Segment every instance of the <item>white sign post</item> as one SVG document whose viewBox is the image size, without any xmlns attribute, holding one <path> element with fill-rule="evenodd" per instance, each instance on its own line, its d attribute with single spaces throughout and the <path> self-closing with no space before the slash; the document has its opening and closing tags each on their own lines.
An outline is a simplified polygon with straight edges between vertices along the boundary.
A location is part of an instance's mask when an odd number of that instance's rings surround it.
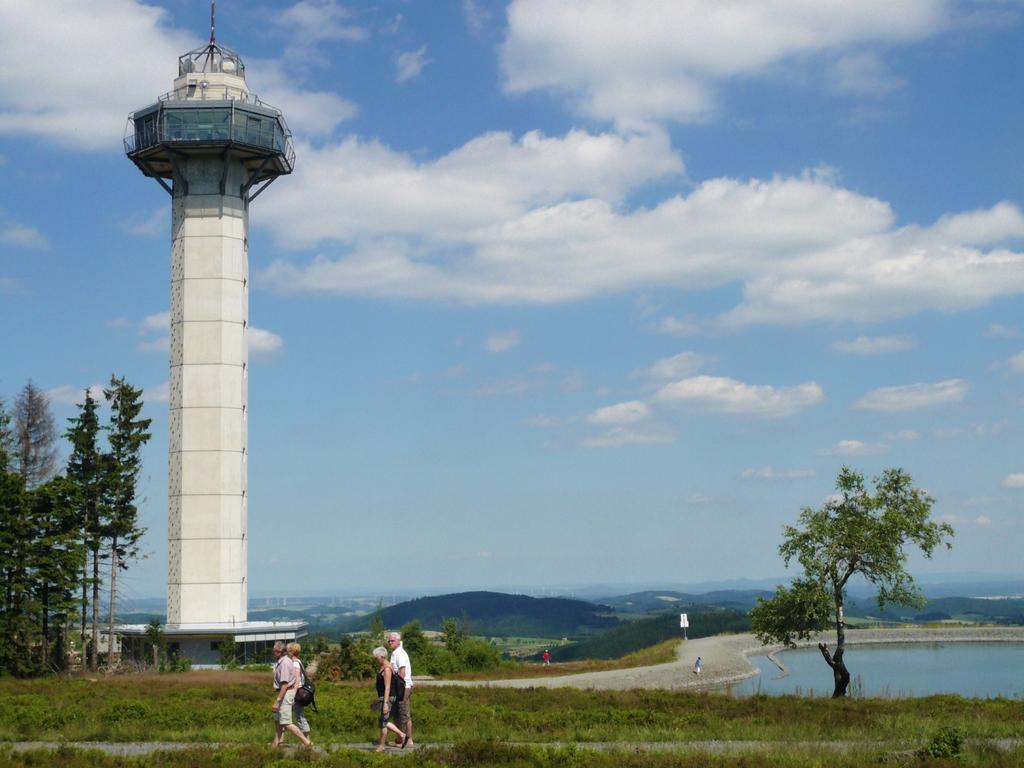
<svg viewBox="0 0 1024 768">
<path fill-rule="evenodd" d="M 684 631 L 684 640 L 687 639 L 686 630 L 689 627 L 688 616 L 686 613 L 680 613 L 680 626 Z"/>
</svg>

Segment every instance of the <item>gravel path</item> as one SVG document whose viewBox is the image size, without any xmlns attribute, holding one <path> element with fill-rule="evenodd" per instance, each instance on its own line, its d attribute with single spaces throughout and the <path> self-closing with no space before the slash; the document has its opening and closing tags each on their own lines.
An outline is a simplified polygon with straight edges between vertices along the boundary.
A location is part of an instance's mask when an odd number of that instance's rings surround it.
<svg viewBox="0 0 1024 768">
<path fill-rule="evenodd" d="M 750 633 L 685 640 L 679 644 L 676 661 L 653 666 L 585 673 L 571 675 L 488 681 L 416 680 L 416 686 L 444 685 L 449 686 L 529 688 L 534 687 L 574 687 L 586 689 L 623 690 L 637 688 L 676 690 L 705 690 L 718 688 L 757 675 L 758 671 L 748 660 L 748 656 L 771 653 L 783 649 L 780 645 L 763 646 Z M 1024 642 L 1024 627 L 940 627 L 936 628 L 915 628 L 847 630 L 847 645 L 863 644 L 975 642 Z M 833 646 L 834 632 L 821 635 L 799 645 L 815 645 L 819 640 Z M 699 655 L 702 659 L 702 673 L 699 677 L 693 673 L 693 663 Z"/>
</svg>

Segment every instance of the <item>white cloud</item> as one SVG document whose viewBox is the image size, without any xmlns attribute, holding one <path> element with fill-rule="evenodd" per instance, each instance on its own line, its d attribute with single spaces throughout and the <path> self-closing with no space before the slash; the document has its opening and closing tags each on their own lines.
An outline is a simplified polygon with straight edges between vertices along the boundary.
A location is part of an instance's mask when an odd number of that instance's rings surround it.
<svg viewBox="0 0 1024 768">
<path fill-rule="evenodd" d="M 894 76 L 875 51 L 862 51 L 842 56 L 831 65 L 828 76 L 833 88 L 839 92 L 879 97 L 886 95 L 903 86 L 903 81 Z"/>
<path fill-rule="evenodd" d="M 888 447 L 881 444 L 872 444 L 857 440 L 841 440 L 831 447 L 817 450 L 817 454 L 824 456 L 861 456 L 874 455 L 886 452 Z"/>
<path fill-rule="evenodd" d="M 854 403 L 854 408 L 887 412 L 894 412 L 926 408 L 957 403 L 963 400 L 970 388 L 966 381 L 953 379 L 932 384 L 920 383 L 910 385 L 875 389 L 864 396 Z"/>
<path fill-rule="evenodd" d="M 916 347 L 916 342 L 914 338 L 906 335 L 900 336 L 877 337 L 871 338 L 863 335 L 851 340 L 833 342 L 832 348 L 840 352 L 863 355 L 873 355 L 907 350 Z"/>
<path fill-rule="evenodd" d="M 1024 351 L 1010 357 L 1007 362 L 1011 370 L 1016 373 L 1024 373 Z"/>
<path fill-rule="evenodd" d="M 251 326 L 247 329 L 247 338 L 249 355 L 257 359 L 267 359 L 272 357 L 284 347 L 284 341 L 282 337 L 269 331 Z"/>
<path fill-rule="evenodd" d="M 1021 335 L 1021 331 L 1019 327 L 1013 326 L 1008 326 L 997 323 L 991 323 L 987 330 L 987 335 L 999 338 L 1016 338 Z"/>
<path fill-rule="evenodd" d="M 350 22 L 352 15 L 348 9 L 333 0 L 303 0 L 276 15 L 275 23 L 286 28 L 295 39 L 307 44 L 330 40 L 340 40 L 354 42 L 364 41 L 369 37 L 366 29 Z"/>
<path fill-rule="evenodd" d="M 340 124 L 352 118 L 359 110 L 354 103 L 331 91 L 316 91 L 297 87 L 294 71 L 287 60 L 257 60 L 246 58 L 247 70 L 253 72 L 247 79 L 260 97 L 282 111 L 292 131 L 300 140 L 306 137 L 322 137 L 331 135 Z"/>
<path fill-rule="evenodd" d="M 52 403 L 64 405 L 77 405 L 84 401 L 86 388 L 94 399 L 101 403 L 105 402 L 103 391 L 105 385 L 101 384 L 93 384 L 86 387 L 77 387 L 69 385 L 62 385 L 46 391 L 45 394 L 48 400 Z"/>
<path fill-rule="evenodd" d="M 673 443 L 676 438 L 673 432 L 666 429 L 653 427 L 645 429 L 637 429 L 629 427 L 615 427 L 600 435 L 584 438 L 579 441 L 579 445 L 584 448 L 609 448 L 633 445 L 659 445 Z"/>
<path fill-rule="evenodd" d="M 275 190 L 275 205 L 262 211 L 258 226 L 269 226 L 282 248 L 322 248 L 306 265 L 279 259 L 255 277 L 281 293 L 328 293 L 478 304 L 557 303 L 640 289 L 698 291 L 734 284 L 742 285 L 742 303 L 710 323 L 729 329 L 755 323 L 796 324 L 823 321 L 878 322 L 927 310 L 958 311 L 1024 293 L 1024 254 L 979 248 L 1015 232 L 1024 237 L 1024 216 L 1011 204 L 942 218 L 931 226 L 895 226 L 895 214 L 885 202 L 842 189 L 828 168 L 764 180 L 709 179 L 687 194 L 668 197 L 648 208 L 628 209 L 628 193 L 682 172 L 683 164 L 663 130 L 627 135 L 573 131 L 559 138 L 533 132 L 516 139 L 504 132 L 483 135 L 439 158 L 427 161 L 353 138 L 320 147 L 299 146 L 304 159 L 287 185 Z M 700 330 L 690 317 L 664 319 L 655 329 L 680 335 Z"/>
<path fill-rule="evenodd" d="M 781 470 L 768 466 L 758 468 L 752 468 L 744 469 L 741 474 L 741 478 L 745 480 L 755 479 L 756 480 L 775 480 L 798 479 L 813 477 L 815 474 L 814 470 L 807 469 L 787 470 Z"/>
<path fill-rule="evenodd" d="M 418 78 L 421 74 L 424 67 L 434 61 L 426 56 L 426 46 L 423 46 L 414 51 L 402 52 L 397 58 L 395 79 L 397 83 L 403 83 Z"/>
<path fill-rule="evenodd" d="M 128 215 L 121 224 L 122 230 L 133 235 L 148 237 L 155 237 L 163 235 L 169 235 L 170 206 L 162 206 L 147 216 L 140 215 L 133 213 Z"/>
<path fill-rule="evenodd" d="M 590 423 L 602 425 L 618 425 L 633 424 L 648 419 L 651 414 L 650 408 L 644 403 L 640 401 L 630 401 L 600 408 L 589 414 L 585 419 Z"/>
<path fill-rule="evenodd" d="M 146 316 L 140 323 L 140 332 L 154 332 L 169 331 L 170 327 L 170 311 L 163 311 Z"/>
<path fill-rule="evenodd" d="M 137 350 L 145 352 L 168 352 L 170 348 L 170 337 L 166 335 L 155 338 L 139 342 L 136 346 Z"/>
<path fill-rule="evenodd" d="M 0 226 L 0 243 L 8 245 L 39 250 L 49 248 L 49 243 L 46 237 L 36 228 L 15 223 L 8 223 Z M 0 113 L 0 121 L 2 121 L 2 113 Z"/>
<path fill-rule="evenodd" d="M 482 35 L 491 20 L 491 14 L 476 0 L 462 0 L 461 4 L 464 21 L 469 32 L 473 35 L 478 37 Z"/>
<path fill-rule="evenodd" d="M 160 384 L 151 387 L 144 390 L 143 398 L 147 402 L 165 403 L 169 401 L 169 381 L 165 381 Z"/>
<path fill-rule="evenodd" d="M 802 2 L 798 0 L 740 0 L 728 3 L 709 3 L 698 0 L 679 0 L 675 2 L 599 0 L 553 3 L 548 0 L 517 0 L 508 6 L 508 34 L 500 52 L 506 90 L 513 94 L 542 90 L 565 96 L 578 113 L 630 126 L 652 120 L 695 121 L 713 116 L 718 110 L 717 86 L 723 82 L 765 76 L 781 66 L 809 62 L 822 53 L 852 56 L 839 83 L 862 90 L 872 82 L 876 88 L 890 82 L 881 63 L 871 64 L 860 51 L 869 46 L 908 43 L 924 39 L 943 30 L 948 25 L 948 5 L 941 0 L 909 0 L 895 4 L 882 0 Z"/>
<path fill-rule="evenodd" d="M 111 149 L 119 144 L 128 112 L 153 102 L 159 94 L 167 91 L 176 72 L 177 57 L 199 43 L 197 38 L 167 26 L 168 13 L 163 9 L 126 0 L 99 0 L 87 3 L 63 0 L 37 4 L 28 0 L 10 0 L 0 5 L 0 50 L 4 50 L 4 65 L 0 70 L 0 134 L 38 135 L 62 144 L 90 149 Z M 117 55 L 97 57 L 100 51 L 118 51 Z"/>
<path fill-rule="evenodd" d="M 169 24 L 169 14 L 164 9 L 127 0 L 92 0 L 87 3 L 65 0 L 36 3 L 26 0 L 9 0 L 0 5 L 0 50 L 4 51 L 4 65 L 0 70 L 0 135 L 34 135 L 68 147 L 108 151 L 120 145 L 128 113 L 152 103 L 169 89 L 177 73 L 177 57 L 201 44 L 202 39 Z M 354 106 L 335 94 L 305 91 L 295 80 L 294 68 L 278 61 L 260 61 L 246 57 L 248 83 L 254 92 L 282 109 L 296 133 L 325 134 L 354 112 Z M 333 37 L 340 29 L 334 21 L 321 19 L 314 27 Z M 341 8 L 333 3 L 299 3 L 295 9 Z M 97 52 L 117 51 L 117 55 L 97 56 Z"/>
<path fill-rule="evenodd" d="M 979 526 L 984 527 L 990 527 L 993 522 L 991 518 L 985 515 L 980 515 L 974 519 L 974 523 Z"/>
<path fill-rule="evenodd" d="M 523 301 L 522 283 L 552 278 L 561 284 L 564 256 L 546 270 L 537 271 L 542 262 L 521 262 L 518 252 L 502 253 L 502 245 L 530 239 L 531 231 L 564 218 L 553 207 L 567 199 L 600 199 L 614 204 L 639 185 L 683 172 L 683 163 L 663 131 L 628 137 L 574 130 L 562 137 L 548 137 L 534 130 L 515 140 L 509 133 L 486 133 L 434 161 L 418 162 L 411 155 L 396 152 L 375 141 L 361 141 L 353 137 L 320 148 L 301 144 L 298 149 L 303 159 L 286 185 L 275 191 L 275 205 L 262 211 L 260 222 L 272 228 L 282 246 L 307 247 L 325 241 L 355 242 L 361 246 L 349 259 L 338 263 L 345 275 L 332 275 L 324 290 L 341 290 L 346 276 L 355 282 L 354 293 L 378 286 L 382 293 L 439 295 L 438 279 L 455 283 L 447 293 L 472 299 L 473 283 L 483 283 L 479 299 L 500 300 L 503 293 L 514 301 Z M 506 291 L 485 282 L 506 268 L 525 272 Z M 309 269 L 324 279 L 329 261 L 322 259 Z M 474 277 L 472 251 L 481 249 L 479 264 L 485 273 Z M 449 264 L 434 264 L 423 259 L 425 255 L 443 257 Z M 412 260 L 413 246 L 405 238 L 423 241 Z M 297 231 L 293 225 L 298 216 L 306 225 Z M 416 289 L 414 283 L 427 280 L 425 288 Z"/>
<path fill-rule="evenodd" d="M 487 351 L 492 354 L 503 352 L 515 347 L 521 343 L 522 337 L 519 331 L 515 330 L 508 330 L 490 335 L 487 339 L 484 346 Z"/>
<path fill-rule="evenodd" d="M 1007 476 L 1002 483 L 1003 486 L 1009 488 L 1015 488 L 1024 487 L 1024 473 L 1015 473 Z"/>
<path fill-rule="evenodd" d="M 903 429 L 892 432 L 883 433 L 883 437 L 888 440 L 901 441 L 915 441 L 921 439 L 921 434 L 916 431 L 908 429 Z"/>
<path fill-rule="evenodd" d="M 672 316 L 667 316 L 658 320 L 653 327 L 657 332 L 674 336 L 685 336 L 694 335 L 700 332 L 700 325 L 696 319 L 691 316 L 680 318 Z"/>
<path fill-rule="evenodd" d="M 691 376 L 707 364 L 708 359 L 701 355 L 691 352 L 684 352 L 667 358 L 660 359 L 647 369 L 635 372 L 633 376 L 641 376 L 655 380 L 678 379 Z"/>
<path fill-rule="evenodd" d="M 674 406 L 692 406 L 698 409 L 727 414 L 745 414 L 773 418 L 790 416 L 823 400 L 825 395 L 819 385 L 812 381 L 791 387 L 775 387 L 767 385 L 749 385 L 730 378 L 704 376 L 696 376 L 665 385 L 654 395 L 657 403 Z"/>
</svg>

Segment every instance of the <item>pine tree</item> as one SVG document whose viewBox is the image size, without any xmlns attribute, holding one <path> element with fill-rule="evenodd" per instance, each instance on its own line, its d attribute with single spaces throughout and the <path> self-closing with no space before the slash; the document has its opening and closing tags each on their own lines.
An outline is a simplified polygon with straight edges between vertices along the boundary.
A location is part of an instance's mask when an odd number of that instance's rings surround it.
<svg viewBox="0 0 1024 768">
<path fill-rule="evenodd" d="M 14 468 L 25 480 L 26 488 L 31 489 L 46 481 L 57 472 L 57 434 L 48 399 L 44 393 L 29 380 L 16 400 L 14 411 L 14 451 L 12 459 Z"/>
<path fill-rule="evenodd" d="M 150 437 L 149 427 L 152 419 L 139 419 L 143 405 L 142 390 L 131 386 L 122 378 L 111 376 L 110 388 L 104 389 L 104 395 L 111 407 L 108 441 L 110 446 L 108 469 L 108 480 L 106 484 L 108 516 L 106 530 L 109 541 L 110 571 L 110 588 L 108 637 L 112 646 L 116 612 L 116 579 L 118 571 L 127 569 L 129 561 L 138 556 L 138 542 L 146 530 L 138 526 L 138 511 L 135 501 L 138 477 L 141 467 L 141 450 Z"/>
<path fill-rule="evenodd" d="M 97 402 L 86 389 L 84 402 L 79 405 L 79 416 L 68 420 L 70 425 L 66 434 L 72 445 L 72 452 L 67 464 L 67 478 L 74 486 L 74 503 L 82 541 L 91 561 L 91 578 L 89 574 L 90 562 L 83 559 L 82 574 L 81 638 L 84 651 L 86 632 L 86 612 L 88 604 L 92 606 L 92 651 L 89 668 L 96 671 L 98 658 L 99 584 L 99 565 L 106 513 L 104 507 L 109 460 L 100 450 L 99 439 L 100 428 Z M 92 593 L 90 601 L 88 592 L 90 587 Z"/>
</svg>

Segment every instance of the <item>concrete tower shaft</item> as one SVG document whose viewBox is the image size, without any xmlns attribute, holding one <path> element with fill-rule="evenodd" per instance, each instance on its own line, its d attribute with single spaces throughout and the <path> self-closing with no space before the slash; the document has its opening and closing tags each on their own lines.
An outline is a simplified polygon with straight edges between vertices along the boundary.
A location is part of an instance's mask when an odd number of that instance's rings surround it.
<svg viewBox="0 0 1024 768">
<path fill-rule="evenodd" d="M 239 192 L 249 175 L 241 160 L 198 155 L 182 158 L 173 176 L 172 227 L 168 527 L 168 624 L 243 622 L 247 620 L 246 563 L 247 420 L 248 202 Z M 224 195 L 220 193 L 220 179 L 226 179 Z"/>
</svg>

